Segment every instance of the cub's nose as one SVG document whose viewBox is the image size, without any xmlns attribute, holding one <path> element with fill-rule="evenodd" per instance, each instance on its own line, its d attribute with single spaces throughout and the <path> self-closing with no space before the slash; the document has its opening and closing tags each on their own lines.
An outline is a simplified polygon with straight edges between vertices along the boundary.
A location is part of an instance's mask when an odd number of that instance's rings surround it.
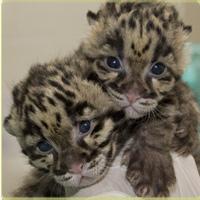
<svg viewBox="0 0 200 200">
<path fill-rule="evenodd" d="M 126 95 L 127 99 L 129 102 L 129 103 L 133 103 L 137 101 L 137 100 L 141 98 L 141 96 L 137 93 L 139 92 L 137 92 L 132 89 L 131 89 L 127 91 Z"/>
<path fill-rule="evenodd" d="M 80 174 L 82 171 L 83 167 L 83 163 L 81 162 L 77 162 L 79 163 L 74 163 L 70 166 L 69 171 L 71 173 Z"/>
</svg>

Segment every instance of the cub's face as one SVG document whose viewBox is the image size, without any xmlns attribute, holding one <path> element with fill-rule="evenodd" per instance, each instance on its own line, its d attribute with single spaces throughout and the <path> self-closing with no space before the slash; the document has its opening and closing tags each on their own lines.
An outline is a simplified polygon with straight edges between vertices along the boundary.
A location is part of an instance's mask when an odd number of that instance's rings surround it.
<svg viewBox="0 0 200 200">
<path fill-rule="evenodd" d="M 169 93 L 174 87 L 176 82 L 180 77 L 184 69 L 185 61 L 183 52 L 185 41 L 191 31 L 191 27 L 185 26 L 179 18 L 176 9 L 168 4 L 154 3 L 107 3 L 96 13 L 88 12 L 88 18 L 92 28 L 91 34 L 88 39 L 83 43 L 82 48 L 85 53 L 92 63 L 93 68 L 88 78 L 92 80 L 97 81 L 106 88 L 109 94 L 118 105 L 125 110 L 128 116 L 132 118 L 138 118 L 143 116 L 152 111 L 156 111 L 158 105 Z"/>
<path fill-rule="evenodd" d="M 108 98 L 97 85 L 82 80 L 72 76 L 69 79 L 69 74 L 53 66 L 44 67 L 41 66 L 32 68 L 28 78 L 16 86 L 13 91 L 14 103 L 12 107 L 10 115 L 5 119 L 4 126 L 10 134 L 16 136 L 24 154 L 28 156 L 31 164 L 37 168 L 44 170 L 50 175 L 54 177 L 56 181 L 64 186 L 71 187 L 83 187 L 94 183 L 103 177 L 106 173 L 116 153 L 116 142 L 113 129 L 115 128 L 113 118 L 116 114 L 114 108 Z"/>
</svg>

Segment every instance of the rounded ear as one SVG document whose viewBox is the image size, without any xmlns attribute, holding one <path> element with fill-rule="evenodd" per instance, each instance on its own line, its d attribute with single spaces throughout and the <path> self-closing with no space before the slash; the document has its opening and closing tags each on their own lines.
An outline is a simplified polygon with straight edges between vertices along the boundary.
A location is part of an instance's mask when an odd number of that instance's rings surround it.
<svg viewBox="0 0 200 200">
<path fill-rule="evenodd" d="M 20 125 L 19 114 L 18 110 L 22 103 L 23 99 L 23 91 L 24 81 L 22 81 L 15 85 L 12 91 L 13 104 L 11 108 L 10 114 L 6 117 L 5 117 L 3 125 L 7 132 L 12 135 L 16 136 L 16 137 L 21 135 Z"/>
<path fill-rule="evenodd" d="M 89 24 L 89 25 L 93 25 L 94 23 L 98 21 L 99 15 L 98 14 L 91 11 L 88 11 L 87 14 L 87 20 Z"/>
<path fill-rule="evenodd" d="M 192 26 L 188 25 L 184 26 L 186 25 L 183 25 L 183 32 L 186 39 L 188 38 L 192 31 Z"/>
<path fill-rule="evenodd" d="M 4 121 L 3 125 L 6 131 L 10 134 L 14 136 L 16 136 L 16 137 L 21 135 L 21 130 L 20 132 L 18 120 L 16 120 L 14 116 L 12 115 L 14 114 L 11 114 L 5 118 Z"/>
</svg>

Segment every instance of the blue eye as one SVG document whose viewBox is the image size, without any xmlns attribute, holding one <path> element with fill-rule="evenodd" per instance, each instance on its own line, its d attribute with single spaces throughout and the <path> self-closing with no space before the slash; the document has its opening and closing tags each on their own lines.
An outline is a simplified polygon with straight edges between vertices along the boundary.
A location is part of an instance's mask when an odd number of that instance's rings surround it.
<svg viewBox="0 0 200 200">
<path fill-rule="evenodd" d="M 46 153 L 52 150 L 54 148 L 45 140 L 41 141 L 37 144 L 38 149 L 42 152 L 45 153 Z"/>
<path fill-rule="evenodd" d="M 109 57 L 107 57 L 106 62 L 107 66 L 113 69 L 117 69 L 116 70 L 121 68 L 121 63 L 119 59 L 115 57 L 111 56 Z"/>
<path fill-rule="evenodd" d="M 90 121 L 86 120 L 87 121 L 81 121 L 79 125 L 79 129 L 80 133 L 84 134 L 85 133 L 86 133 L 90 130 L 91 126 L 91 125 Z"/>
<path fill-rule="evenodd" d="M 156 75 L 160 75 L 164 73 L 166 68 L 166 66 L 164 64 L 160 63 L 155 63 L 151 68 L 150 70 L 151 74 Z"/>
</svg>

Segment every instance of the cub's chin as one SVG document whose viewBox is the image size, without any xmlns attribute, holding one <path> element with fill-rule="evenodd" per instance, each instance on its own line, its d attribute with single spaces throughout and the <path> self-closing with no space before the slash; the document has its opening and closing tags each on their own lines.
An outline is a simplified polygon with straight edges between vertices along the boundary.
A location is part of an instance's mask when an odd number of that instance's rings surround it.
<svg viewBox="0 0 200 200">
<path fill-rule="evenodd" d="M 144 107 L 146 106 L 138 106 L 132 105 L 125 107 L 124 108 L 125 112 L 127 117 L 131 119 L 138 119 L 142 117 L 147 116 L 151 114 L 152 111 L 153 113 L 156 108 L 157 104 L 158 103 L 155 103 L 150 106 Z"/>
<path fill-rule="evenodd" d="M 104 172 L 99 176 L 92 176 L 94 177 L 87 175 L 89 176 L 85 175 L 81 175 L 77 174 L 70 177 L 72 178 L 68 179 L 66 175 L 62 176 L 64 177 L 62 178 L 55 177 L 56 182 L 57 182 L 61 185 L 66 188 L 75 188 L 79 189 L 91 186 L 91 185 L 95 184 L 101 180 L 103 179 L 106 174 L 108 170 L 104 170 Z"/>
<path fill-rule="evenodd" d="M 146 115 L 146 113 L 145 112 L 137 111 L 133 106 L 129 106 L 123 109 L 125 109 L 126 116 L 131 119 L 138 119 Z"/>
<path fill-rule="evenodd" d="M 94 165 L 96 166 L 92 165 L 93 162 L 86 163 L 83 167 L 83 168 L 80 174 L 66 173 L 67 174 L 57 176 L 56 174 L 54 177 L 55 181 L 57 182 L 66 188 L 68 187 L 79 188 L 79 189 L 82 188 L 87 187 L 96 183 L 103 179 L 107 173 L 109 169 L 109 166 L 107 162 L 106 156 L 102 154 L 98 155 L 95 160 L 92 161 L 94 161 L 98 164 Z"/>
</svg>

